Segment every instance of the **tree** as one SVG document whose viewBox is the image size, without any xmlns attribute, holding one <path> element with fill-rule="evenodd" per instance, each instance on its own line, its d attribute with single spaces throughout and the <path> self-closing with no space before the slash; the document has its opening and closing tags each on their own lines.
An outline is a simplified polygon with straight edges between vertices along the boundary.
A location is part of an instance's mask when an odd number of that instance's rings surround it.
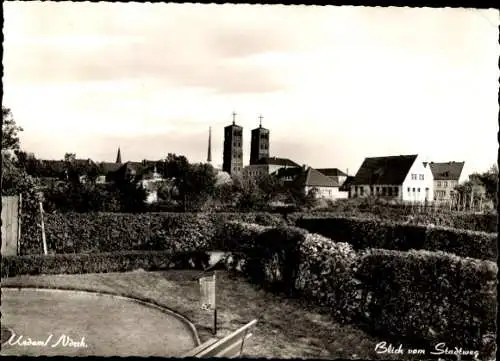
<svg viewBox="0 0 500 361">
<path fill-rule="evenodd" d="M 205 204 L 209 197 L 214 195 L 216 182 L 216 173 L 214 168 L 209 164 L 200 163 L 198 164 L 193 164 L 189 165 L 179 188 L 181 197 L 183 196 L 184 200 L 184 208 L 187 210 L 199 210 Z"/>
<path fill-rule="evenodd" d="M 266 174 L 258 177 L 256 181 L 258 188 L 262 191 L 263 202 L 267 205 L 274 201 L 281 199 L 285 197 L 286 192 L 283 181 L 272 175 Z"/>
<path fill-rule="evenodd" d="M 236 202 L 236 206 L 241 210 L 247 211 L 252 210 L 258 210 L 263 208 L 265 204 L 265 196 L 262 191 L 259 187 L 256 180 L 252 178 L 245 178 L 237 176 L 233 178 L 234 185 L 233 190 L 234 198 Z"/>
<path fill-rule="evenodd" d="M 24 152 L 20 152 L 20 146 L 19 133 L 23 131 L 21 127 L 17 125 L 10 109 L 2 106 L 2 130 L 1 147 L 2 163 L 1 186 L 2 195 L 15 195 L 23 193 L 27 195 L 32 193 L 35 194 L 39 185 L 37 180 L 27 174 L 23 166 L 24 158 Z M 18 155 L 22 159 L 20 164 Z"/>
<path fill-rule="evenodd" d="M 12 151 L 19 150 L 20 146 L 19 133 L 23 131 L 23 128 L 17 125 L 13 117 L 12 113 L 10 109 L 2 106 L 2 132 L 1 147 L 2 151 Z"/>
</svg>

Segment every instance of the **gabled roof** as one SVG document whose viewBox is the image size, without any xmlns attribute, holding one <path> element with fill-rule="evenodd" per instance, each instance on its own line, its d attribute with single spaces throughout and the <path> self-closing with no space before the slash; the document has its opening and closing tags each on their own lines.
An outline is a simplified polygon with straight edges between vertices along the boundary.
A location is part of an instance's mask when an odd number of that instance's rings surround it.
<svg viewBox="0 0 500 361">
<path fill-rule="evenodd" d="M 262 157 L 264 158 L 260 158 L 258 163 L 260 164 L 269 165 L 274 165 L 292 167 L 299 167 L 301 166 L 287 158 L 269 157 Z"/>
<path fill-rule="evenodd" d="M 438 163 L 430 162 L 430 168 L 433 174 L 434 180 L 456 180 L 458 181 L 461 175 L 465 162 L 452 162 Z"/>
<path fill-rule="evenodd" d="M 337 168 L 316 168 L 316 170 L 317 170 L 326 176 L 335 177 L 345 177 L 348 175 L 344 173 L 344 172 Z"/>
<path fill-rule="evenodd" d="M 337 181 L 331 178 L 326 176 L 314 168 L 309 167 L 304 171 L 303 169 L 297 180 L 299 182 L 304 186 L 315 187 L 340 187 Z"/>
<path fill-rule="evenodd" d="M 401 155 L 397 156 L 375 157 L 366 158 L 353 179 L 352 185 L 385 184 L 385 185 L 402 184 L 415 161 L 418 155 Z"/>
</svg>

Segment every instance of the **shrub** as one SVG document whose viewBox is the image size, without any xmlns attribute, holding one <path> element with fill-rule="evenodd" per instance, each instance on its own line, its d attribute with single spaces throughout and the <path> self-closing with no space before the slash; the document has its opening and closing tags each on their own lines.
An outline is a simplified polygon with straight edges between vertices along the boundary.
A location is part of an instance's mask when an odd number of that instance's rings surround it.
<svg viewBox="0 0 500 361">
<path fill-rule="evenodd" d="M 303 230 L 294 227 L 262 228 L 259 233 L 254 231 L 255 237 L 249 247 L 246 248 L 245 254 L 247 261 L 245 270 L 247 274 L 253 281 L 267 286 L 271 286 L 276 291 L 280 291 L 289 294 L 293 294 L 295 289 L 295 281 L 298 271 L 298 267 L 300 260 L 299 248 L 302 242 L 306 239 L 307 233 Z"/>
<path fill-rule="evenodd" d="M 300 251 L 301 259 L 295 284 L 296 289 L 303 295 L 309 299 L 313 300 L 324 306 L 328 306 L 334 314 L 337 320 L 345 322 L 351 321 L 356 317 L 359 307 L 357 303 L 357 291 L 358 285 L 353 276 L 353 271 L 352 267 L 356 260 L 357 256 L 351 245 L 344 243 L 335 243 L 328 239 L 316 234 L 307 234 L 305 241 L 300 246 Z"/>
<path fill-rule="evenodd" d="M 366 320 L 374 332 L 418 340 L 424 343 L 446 342 L 448 347 L 469 347 L 476 350 L 480 348 L 482 337 L 496 331 L 496 284 L 497 266 L 493 262 L 467 258 L 462 258 L 442 252 L 416 251 L 403 252 L 388 250 L 373 249 L 364 252 L 360 257 L 356 276 L 363 284 L 368 293 L 368 300 L 364 306 Z"/>
<path fill-rule="evenodd" d="M 174 252 L 180 251 L 201 250 L 212 248 L 220 242 L 218 238 L 224 231 L 224 224 L 231 220 L 238 220 L 275 225 L 285 223 L 280 215 L 253 213 L 145 213 L 141 214 L 103 213 L 76 213 L 50 214 L 46 213 L 44 217 L 47 244 L 49 251 L 57 253 L 75 253 L 108 252 L 120 250 L 170 250 Z M 23 222 L 20 244 L 21 254 L 42 254 L 41 230 L 37 222 Z"/>
<path fill-rule="evenodd" d="M 67 254 L 45 255 L 8 256 L 2 257 L 1 266 L 1 277 L 11 277 L 19 275 L 62 274 L 99 273 L 114 272 L 124 272 L 141 268 L 147 271 L 160 270 L 172 268 L 176 264 L 172 264 L 173 256 L 171 252 L 154 252 L 140 251 L 132 252 L 127 252 L 100 253 L 92 254 Z"/>
<path fill-rule="evenodd" d="M 492 234 L 440 227 L 405 224 L 396 224 L 375 220 L 368 220 L 356 218 L 336 217 L 321 218 L 316 217 L 298 219 L 296 225 L 311 232 L 318 233 L 335 241 L 344 240 L 351 244 L 355 249 L 377 248 L 404 251 L 412 249 L 424 249 L 454 253 L 459 256 L 490 260 L 496 260 L 497 254 L 496 235 Z"/>
</svg>

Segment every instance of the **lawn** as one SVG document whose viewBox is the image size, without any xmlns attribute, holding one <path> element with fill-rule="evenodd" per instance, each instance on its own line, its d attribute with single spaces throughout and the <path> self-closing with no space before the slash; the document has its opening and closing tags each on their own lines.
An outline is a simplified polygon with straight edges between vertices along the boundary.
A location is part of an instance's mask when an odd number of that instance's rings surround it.
<svg viewBox="0 0 500 361">
<path fill-rule="evenodd" d="M 328 359 L 343 358 L 382 359 L 398 359 L 398 355 L 377 354 L 374 350 L 376 343 L 383 341 L 372 337 L 353 326 L 340 325 L 326 312 L 299 300 L 287 299 L 260 289 L 241 278 L 218 270 L 217 300 L 218 306 L 218 337 L 223 337 L 255 318 L 259 319 L 251 341 L 245 345 L 244 355 L 250 357 L 270 357 L 287 358 L 291 357 Z M 202 342 L 211 337 L 211 317 L 199 310 L 199 289 L 195 278 L 199 275 L 199 271 L 170 270 L 159 272 L 150 272 L 138 271 L 122 273 L 63 275 L 20 276 L 2 280 L 1 285 L 40 286 L 98 291 L 152 300 L 157 303 L 172 309 L 187 317 L 195 324 Z"/>
</svg>

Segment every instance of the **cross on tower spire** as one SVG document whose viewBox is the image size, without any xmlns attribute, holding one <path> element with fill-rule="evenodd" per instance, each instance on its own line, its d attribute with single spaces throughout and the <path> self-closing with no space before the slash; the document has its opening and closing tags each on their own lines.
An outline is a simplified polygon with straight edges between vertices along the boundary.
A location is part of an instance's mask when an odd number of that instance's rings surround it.
<svg viewBox="0 0 500 361">
<path fill-rule="evenodd" d="M 262 128 L 262 122 L 263 116 L 261 115 L 259 115 L 259 127 Z"/>
<path fill-rule="evenodd" d="M 235 118 L 237 114 L 236 112 L 235 114 L 234 110 L 232 114 L 233 118 L 233 125 L 235 125 Z"/>
</svg>

